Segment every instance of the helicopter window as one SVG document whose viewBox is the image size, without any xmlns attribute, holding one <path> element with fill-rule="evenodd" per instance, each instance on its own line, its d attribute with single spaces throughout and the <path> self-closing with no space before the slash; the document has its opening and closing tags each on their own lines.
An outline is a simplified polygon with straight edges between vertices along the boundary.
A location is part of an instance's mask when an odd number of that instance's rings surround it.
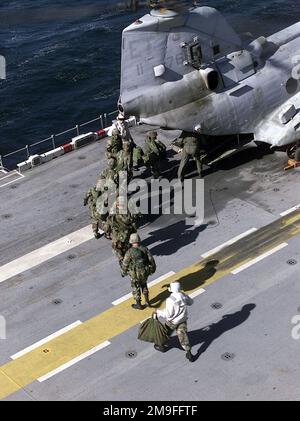
<svg viewBox="0 0 300 421">
<path fill-rule="evenodd" d="M 218 55 L 219 54 L 221 50 L 220 49 L 220 45 L 216 45 L 214 46 L 213 47 L 213 53 L 214 55 Z"/>
<path fill-rule="evenodd" d="M 198 41 L 194 41 L 190 43 L 186 43 L 182 44 L 182 48 L 184 48 L 186 59 L 185 63 L 190 65 L 199 70 L 201 66 L 202 62 L 202 51 L 200 43 Z"/>
</svg>

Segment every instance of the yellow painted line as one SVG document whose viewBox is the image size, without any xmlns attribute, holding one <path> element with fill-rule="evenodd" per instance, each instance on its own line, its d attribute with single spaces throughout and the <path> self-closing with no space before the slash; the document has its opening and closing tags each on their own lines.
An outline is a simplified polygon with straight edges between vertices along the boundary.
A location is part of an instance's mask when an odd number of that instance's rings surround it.
<svg viewBox="0 0 300 421">
<path fill-rule="evenodd" d="M 137 325 L 151 315 L 154 309 L 148 308 L 143 311 L 136 311 L 131 308 L 132 299 L 128 299 L 116 306 L 112 307 L 71 330 L 23 356 L 0 367 L 0 398 L 2 399 L 64 365 L 102 343 L 110 340 L 120 334 Z M 191 294 L 207 286 L 229 274 L 234 270 L 261 254 L 265 253 L 296 235 L 300 235 L 300 210 L 286 218 L 282 218 L 224 249 L 207 259 L 194 264 L 188 267 L 153 286 L 150 290 L 150 298 L 154 307 L 159 308 L 163 307 L 166 299 L 169 295 L 166 285 L 174 281 L 180 281 L 183 289 L 186 293 Z"/>
</svg>

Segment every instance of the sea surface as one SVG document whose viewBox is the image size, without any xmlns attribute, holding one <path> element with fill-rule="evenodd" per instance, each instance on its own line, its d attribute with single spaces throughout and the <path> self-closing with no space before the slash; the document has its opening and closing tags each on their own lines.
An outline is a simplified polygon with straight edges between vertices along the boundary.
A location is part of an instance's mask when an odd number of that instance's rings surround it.
<svg viewBox="0 0 300 421">
<path fill-rule="evenodd" d="M 135 13 L 118 10 L 115 6 L 120 1 L 84 0 L 22 0 L 14 1 L 0 0 L 0 54 L 6 58 L 7 66 L 7 80 L 0 80 L 0 156 L 7 153 L 84 122 L 92 119 L 103 113 L 115 110 L 119 94 L 121 42 L 122 29 L 147 12 L 147 7 Z M 199 3 L 214 7 L 222 12 L 238 32 L 251 32 L 254 36 L 269 35 L 300 20 L 300 0 L 208 0 Z"/>
</svg>

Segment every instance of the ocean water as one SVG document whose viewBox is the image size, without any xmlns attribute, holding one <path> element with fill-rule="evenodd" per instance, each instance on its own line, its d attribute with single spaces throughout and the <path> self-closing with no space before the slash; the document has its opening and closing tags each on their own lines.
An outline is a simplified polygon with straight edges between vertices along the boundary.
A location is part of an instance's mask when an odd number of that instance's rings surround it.
<svg viewBox="0 0 300 421">
<path fill-rule="evenodd" d="M 121 41 L 122 29 L 144 14 L 148 9 L 142 9 L 135 13 L 116 10 L 115 5 L 121 1 L 83 0 L 18 0 L 12 1 L 2 0 L 0 4 L 0 54 L 6 58 L 7 66 L 7 77 L 5 81 L 0 80 L 0 155 L 45 138 L 53 134 L 96 117 L 102 113 L 115 110 L 119 92 Z M 206 0 L 201 4 L 215 7 L 222 12 L 238 32 L 251 32 L 254 36 L 268 35 L 300 20 L 300 0 Z"/>
</svg>

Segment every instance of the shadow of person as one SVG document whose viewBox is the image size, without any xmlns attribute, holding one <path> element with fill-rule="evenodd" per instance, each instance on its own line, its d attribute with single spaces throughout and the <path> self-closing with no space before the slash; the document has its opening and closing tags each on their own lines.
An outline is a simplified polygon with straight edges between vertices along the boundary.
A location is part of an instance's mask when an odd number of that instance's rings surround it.
<svg viewBox="0 0 300 421">
<path fill-rule="evenodd" d="M 154 238 L 158 239 L 162 242 L 150 249 L 152 255 L 161 256 L 167 256 L 171 255 L 175 253 L 182 248 L 196 241 L 199 234 L 205 230 L 209 226 L 206 224 L 191 228 L 190 230 L 191 226 L 187 226 L 185 220 L 180 221 L 176 223 L 149 233 L 150 237 L 146 239 L 143 243 L 144 245 L 149 246 L 153 242 Z"/>
<path fill-rule="evenodd" d="M 198 330 L 192 331 L 188 333 L 190 343 L 192 347 L 202 343 L 196 354 L 194 356 L 194 361 L 196 361 L 209 347 L 212 343 L 222 335 L 227 332 L 231 330 L 244 323 L 250 316 L 252 311 L 256 308 L 255 304 L 251 303 L 243 306 L 241 310 L 237 312 L 232 314 L 224 315 L 220 321 L 212 324 L 204 328 Z M 169 343 L 169 347 L 176 347 L 182 349 L 178 341 L 177 337 L 172 337 Z"/>
<path fill-rule="evenodd" d="M 186 292 L 196 289 L 205 283 L 209 279 L 213 277 L 217 271 L 216 267 L 220 261 L 215 260 L 211 260 L 213 261 L 206 262 L 203 268 L 202 264 L 198 271 L 189 274 L 182 277 L 177 277 L 179 278 L 175 280 L 181 283 L 181 291 Z M 163 285 L 162 288 L 167 288 L 155 297 L 151 298 L 150 303 L 152 307 L 156 308 L 160 307 L 163 302 L 170 296 L 170 292 L 168 290 L 169 285 Z"/>
</svg>

